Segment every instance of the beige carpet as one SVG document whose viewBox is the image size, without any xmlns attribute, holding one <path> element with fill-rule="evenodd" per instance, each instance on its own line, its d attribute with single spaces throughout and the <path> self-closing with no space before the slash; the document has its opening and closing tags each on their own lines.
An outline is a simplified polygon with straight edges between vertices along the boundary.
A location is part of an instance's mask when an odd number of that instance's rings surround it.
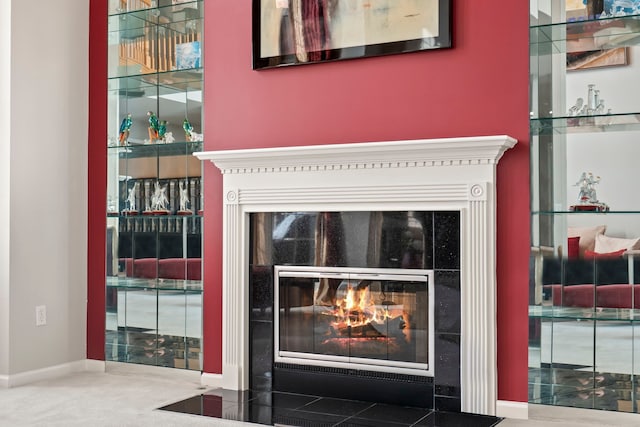
<svg viewBox="0 0 640 427">
<path fill-rule="evenodd" d="M 188 375 L 173 375 L 170 371 L 182 372 L 177 370 L 148 370 L 144 373 L 134 372 L 128 368 L 108 368 L 107 373 L 77 373 L 56 379 L 8 389 L 0 389 L 0 427 L 38 426 L 134 426 L 138 427 L 153 426 L 247 426 L 252 424 L 157 410 L 157 408 L 202 393 L 198 379 L 200 374 L 193 372 Z M 505 419 L 499 427 L 553 427 L 640 426 L 640 415 L 534 405 L 530 405 L 530 421 Z"/>
<path fill-rule="evenodd" d="M 155 426 L 240 426 L 249 424 L 157 410 L 156 408 L 202 393 L 198 382 L 193 381 L 114 372 L 116 373 L 82 373 L 72 374 L 61 378 L 8 389 L 0 389 L 0 427 L 32 426 Z"/>
</svg>

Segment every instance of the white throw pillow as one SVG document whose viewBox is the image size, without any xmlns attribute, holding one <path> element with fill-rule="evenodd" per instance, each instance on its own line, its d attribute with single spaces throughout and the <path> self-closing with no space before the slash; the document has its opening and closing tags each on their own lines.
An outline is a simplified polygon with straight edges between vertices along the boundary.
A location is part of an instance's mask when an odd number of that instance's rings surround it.
<svg viewBox="0 0 640 427">
<path fill-rule="evenodd" d="M 603 234 L 595 235 L 595 247 L 594 252 L 599 253 L 607 253 L 614 252 L 625 249 L 625 250 L 640 249 L 640 237 L 631 239 L 611 237 Z"/>
<path fill-rule="evenodd" d="M 568 237 L 580 237 L 579 242 L 579 256 L 583 257 L 586 250 L 595 251 L 595 239 L 597 235 L 603 235 L 606 230 L 606 225 L 598 225 L 600 226 L 588 227 L 568 227 Z"/>
</svg>

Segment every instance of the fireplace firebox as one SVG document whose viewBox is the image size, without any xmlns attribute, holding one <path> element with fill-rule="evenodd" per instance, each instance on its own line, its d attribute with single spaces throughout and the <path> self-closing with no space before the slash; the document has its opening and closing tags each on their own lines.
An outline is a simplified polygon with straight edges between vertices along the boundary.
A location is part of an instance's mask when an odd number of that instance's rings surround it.
<svg viewBox="0 0 640 427">
<path fill-rule="evenodd" d="M 433 371 L 433 302 L 433 270 L 370 269 L 280 266 L 275 266 L 275 318 L 274 361 L 278 363 L 364 369 L 381 372 L 390 372 L 417 375 L 430 375 Z"/>
<path fill-rule="evenodd" d="M 448 408 L 459 411 L 460 393 L 459 359 L 460 349 L 460 211 L 410 211 L 352 211 L 262 212 L 249 214 L 250 276 L 249 280 L 251 389 L 267 389 L 393 404 L 406 404 L 433 409 L 435 401 L 451 403 Z"/>
</svg>

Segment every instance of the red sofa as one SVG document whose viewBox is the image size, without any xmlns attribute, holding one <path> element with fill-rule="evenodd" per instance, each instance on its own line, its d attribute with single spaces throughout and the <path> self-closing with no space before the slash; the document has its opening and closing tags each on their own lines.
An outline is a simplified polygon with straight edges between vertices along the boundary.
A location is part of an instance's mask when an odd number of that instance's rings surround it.
<svg viewBox="0 0 640 427">
<path fill-rule="evenodd" d="M 156 278 L 160 278 L 182 280 L 201 280 L 201 258 L 169 258 L 165 259 L 149 258 L 134 259 L 130 258 L 119 259 L 124 266 L 125 273 L 127 277 L 152 279 Z"/>
<path fill-rule="evenodd" d="M 555 284 L 553 285 L 545 285 L 544 288 L 551 292 L 551 299 L 554 306 L 592 308 L 590 307 L 607 308 L 621 308 L 625 309 L 636 308 L 640 308 L 640 284 L 615 284 L 595 285 L 591 284 L 571 285 L 564 285 Z"/>
</svg>

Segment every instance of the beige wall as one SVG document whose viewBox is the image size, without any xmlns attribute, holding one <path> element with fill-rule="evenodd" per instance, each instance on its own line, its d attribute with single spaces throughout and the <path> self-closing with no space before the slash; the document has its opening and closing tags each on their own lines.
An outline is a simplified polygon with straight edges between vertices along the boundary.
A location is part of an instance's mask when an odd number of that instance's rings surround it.
<svg viewBox="0 0 640 427">
<path fill-rule="evenodd" d="M 5 19 L 5 9 L 11 7 L 10 104 L 10 124 L 0 126 L 2 134 L 0 192 L 1 199 L 0 228 L 8 238 L 1 238 L 0 257 L 0 314 L 0 348 L 8 348 L 8 355 L 0 352 L 0 375 L 13 375 L 85 359 L 86 336 L 87 144 L 89 0 L 63 0 L 33 3 L 20 0 L 2 1 L 0 16 Z M 47 305 L 47 326 L 35 327 L 35 309 L 36 305 Z M 3 69 L 0 79 L 2 86 L 7 84 L 7 71 Z M 9 190 L 10 196 L 8 203 L 5 196 Z M 3 44 L 2 55 L 6 52 Z"/>
<path fill-rule="evenodd" d="M 9 185 L 10 163 L 10 145 L 8 144 L 10 133 L 9 129 L 10 115 L 10 36 L 11 28 L 10 24 L 11 2 L 0 2 L 0 93 L 4 94 L 0 98 L 0 140 L 5 142 L 0 144 L 0 386 L 2 386 L 4 377 L 8 374 L 9 358 L 8 342 L 9 332 L 9 224 Z"/>
</svg>

